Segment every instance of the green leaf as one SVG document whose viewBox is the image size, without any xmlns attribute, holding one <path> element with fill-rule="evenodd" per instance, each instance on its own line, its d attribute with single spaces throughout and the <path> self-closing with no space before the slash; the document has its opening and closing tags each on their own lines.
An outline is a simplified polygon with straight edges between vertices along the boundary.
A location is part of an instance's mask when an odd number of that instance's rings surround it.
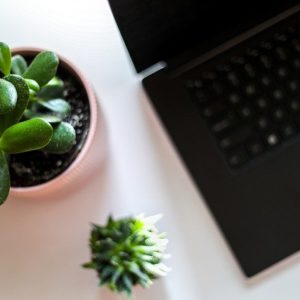
<svg viewBox="0 0 300 300">
<path fill-rule="evenodd" d="M 129 277 L 129 275 L 124 275 L 122 278 L 125 288 L 127 294 L 129 297 L 132 293 L 132 283 Z"/>
<path fill-rule="evenodd" d="M 36 102 L 36 92 L 34 90 L 30 89 L 29 90 L 29 94 L 30 96 L 29 97 L 30 101 L 34 102 L 35 100 Z"/>
<path fill-rule="evenodd" d="M 9 82 L 14 85 L 15 88 L 18 96 L 17 98 L 17 102 L 15 108 L 10 112 L 5 114 L 0 117 L 0 136 L 4 130 L 9 127 L 16 123 L 21 119 L 22 115 L 28 104 L 29 98 L 29 90 L 27 85 L 25 81 L 21 76 L 17 75 L 9 75 L 4 78 L 6 80 L 5 81 Z"/>
<path fill-rule="evenodd" d="M 47 152 L 51 153 L 62 154 L 67 152 L 71 149 L 75 142 L 76 138 L 76 134 L 74 129 L 69 123 L 63 122 L 56 127 L 54 129 L 52 138 L 48 145 L 43 149 Z"/>
<path fill-rule="evenodd" d="M 20 153 L 40 149 L 44 147 L 48 144 L 51 139 L 53 132 L 52 126 L 47 122 L 38 118 L 28 120 L 14 125 L 5 130 L 0 139 L 0 149 L 10 154 Z"/>
<path fill-rule="evenodd" d="M 138 277 L 140 277 L 138 278 L 146 283 L 149 283 L 150 285 L 151 281 L 147 273 L 144 273 L 140 268 L 135 262 L 131 262 L 130 264 L 129 262 L 129 268 L 130 272 L 134 274 Z"/>
<path fill-rule="evenodd" d="M 88 269 L 96 269 L 97 266 L 96 263 L 92 262 L 89 262 L 82 264 L 82 267 Z"/>
<path fill-rule="evenodd" d="M 23 75 L 23 74 L 27 68 L 27 63 L 23 56 L 19 55 L 16 55 L 12 57 L 11 67 L 12 73 L 16 74 L 17 75 Z"/>
<path fill-rule="evenodd" d="M 40 86 L 41 87 L 45 85 L 47 83 L 55 76 L 59 62 L 58 56 L 54 53 L 50 51 L 45 51 L 40 53 L 34 58 L 34 59 L 25 72 L 24 71 L 23 77 L 26 78 L 35 80 Z"/>
<path fill-rule="evenodd" d="M 114 275 L 115 270 L 116 269 L 110 266 L 107 266 L 101 269 L 101 276 L 100 276 L 103 280 L 111 277 L 112 275 L 113 273 Z"/>
<path fill-rule="evenodd" d="M 62 120 L 63 119 L 59 117 L 54 115 L 49 114 L 44 114 L 27 109 L 24 113 L 24 117 L 27 119 L 39 118 L 44 120 L 52 124 L 60 123 Z"/>
<path fill-rule="evenodd" d="M 64 86 L 64 82 L 59 78 L 55 76 L 55 77 L 50 80 L 40 91 L 37 96 L 40 98 L 47 99 L 61 98 L 63 95 Z"/>
<path fill-rule="evenodd" d="M 0 205 L 3 204 L 7 197 L 9 193 L 10 187 L 10 178 L 8 166 L 5 154 L 3 151 L 0 151 Z"/>
<path fill-rule="evenodd" d="M 10 49 L 8 45 L 2 42 L 0 42 L 0 71 L 5 75 L 11 74 L 10 73 L 11 67 L 11 53 Z"/>
<path fill-rule="evenodd" d="M 40 89 L 40 87 L 38 83 L 34 80 L 30 79 L 25 79 L 25 80 L 27 84 L 29 89 L 36 93 L 38 93 Z"/>
<path fill-rule="evenodd" d="M 38 116 L 38 117 L 52 124 L 56 124 L 61 122 L 63 120 L 57 116 L 51 115 L 41 114 L 39 115 Z"/>
<path fill-rule="evenodd" d="M 116 283 L 122 274 L 124 270 L 122 270 L 124 269 L 120 267 L 116 269 L 111 279 L 111 283 L 113 284 L 117 284 Z"/>
<path fill-rule="evenodd" d="M 3 79 L 0 79 L 0 114 L 5 114 L 11 111 L 15 108 L 17 101 L 17 93 L 16 89 L 13 84 Z"/>
<path fill-rule="evenodd" d="M 51 111 L 58 114 L 64 118 L 65 117 L 70 113 L 71 109 L 71 108 L 70 104 L 66 101 L 62 99 L 52 99 L 54 100 L 45 101 L 41 101 L 37 102 L 43 107 L 46 108 Z"/>
</svg>

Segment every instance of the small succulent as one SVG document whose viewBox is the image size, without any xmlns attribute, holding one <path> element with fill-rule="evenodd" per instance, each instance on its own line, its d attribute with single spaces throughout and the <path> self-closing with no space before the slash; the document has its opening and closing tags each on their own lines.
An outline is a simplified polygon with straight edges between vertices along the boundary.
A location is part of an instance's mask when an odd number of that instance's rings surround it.
<svg viewBox="0 0 300 300">
<path fill-rule="evenodd" d="M 19 55 L 12 56 L 10 48 L 4 43 L 0 42 L 0 205 L 6 200 L 10 189 L 9 160 L 9 155 L 35 150 L 40 150 L 52 153 L 65 153 L 69 151 L 74 144 L 76 137 L 74 128 L 68 123 L 64 122 L 64 120 L 71 110 L 70 105 L 62 98 L 63 94 L 64 84 L 62 80 L 55 76 L 59 63 L 59 59 L 55 53 L 48 51 L 44 51 L 38 54 L 28 67 L 26 59 Z"/>
<path fill-rule="evenodd" d="M 112 292 L 123 293 L 130 298 L 133 286 L 140 285 L 147 288 L 151 285 L 153 280 L 161 276 L 166 275 L 169 270 L 161 261 L 167 256 L 164 254 L 168 240 L 165 237 L 165 233 L 159 233 L 155 225 L 160 216 L 148 217 L 140 216 L 136 217 L 128 217 L 115 220 L 110 216 L 105 226 L 93 225 L 90 238 L 91 261 L 83 265 L 83 267 L 96 270 L 99 278 L 99 285 L 108 287 Z"/>
</svg>

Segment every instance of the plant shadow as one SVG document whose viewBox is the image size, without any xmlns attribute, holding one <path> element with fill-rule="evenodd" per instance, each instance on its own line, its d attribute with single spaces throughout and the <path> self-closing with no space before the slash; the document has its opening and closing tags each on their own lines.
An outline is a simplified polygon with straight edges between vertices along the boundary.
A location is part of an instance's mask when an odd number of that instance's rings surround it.
<svg viewBox="0 0 300 300">
<path fill-rule="evenodd" d="M 148 289 L 144 289 L 140 287 L 138 287 L 134 288 L 133 293 L 131 300 L 154 300 L 152 299 L 159 300 L 168 300 L 170 299 L 166 292 L 165 287 L 162 280 L 158 280 Z M 115 294 L 111 292 L 106 288 L 103 288 L 99 289 L 99 300 L 127 300 L 127 298 L 123 295 L 121 295 Z"/>
</svg>

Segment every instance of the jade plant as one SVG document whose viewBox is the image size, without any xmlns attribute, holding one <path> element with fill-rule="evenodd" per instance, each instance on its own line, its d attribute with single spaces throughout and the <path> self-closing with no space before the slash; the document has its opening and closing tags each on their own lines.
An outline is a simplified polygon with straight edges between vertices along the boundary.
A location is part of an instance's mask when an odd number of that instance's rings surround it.
<svg viewBox="0 0 300 300">
<path fill-rule="evenodd" d="M 147 288 L 151 285 L 154 279 L 166 275 L 169 270 L 161 261 L 168 255 L 164 254 L 168 240 L 167 240 L 164 233 L 160 233 L 154 224 L 159 220 L 160 216 L 150 217 L 146 218 L 143 216 L 123 218 L 116 220 L 110 216 L 105 226 L 93 225 L 90 238 L 91 261 L 83 265 L 83 267 L 96 270 L 99 278 L 99 286 L 105 286 L 114 292 L 125 294 L 129 299 L 132 294 L 132 288 L 137 285 Z"/>
<path fill-rule="evenodd" d="M 74 128 L 68 123 L 64 121 L 70 112 L 71 108 L 67 101 L 63 99 L 64 82 L 56 76 L 59 60 L 55 53 L 48 51 L 43 51 L 36 56 L 28 66 L 26 59 L 20 55 L 12 56 L 10 48 L 4 43 L 0 42 L 0 205 L 6 200 L 10 189 L 9 160 L 10 154 L 16 154 L 35 150 L 39 150 L 59 154 L 68 152 L 75 143 L 76 137 Z"/>
</svg>

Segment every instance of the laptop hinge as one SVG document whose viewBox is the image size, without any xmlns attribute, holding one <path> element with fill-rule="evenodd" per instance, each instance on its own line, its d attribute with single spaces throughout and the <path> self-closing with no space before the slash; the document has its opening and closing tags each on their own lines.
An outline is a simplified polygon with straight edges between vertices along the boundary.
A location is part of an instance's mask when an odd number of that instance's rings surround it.
<svg viewBox="0 0 300 300">
<path fill-rule="evenodd" d="M 165 62 L 162 61 L 155 64 L 139 73 L 139 75 L 143 78 L 145 78 L 163 69 L 167 69 L 168 66 L 166 62 Z"/>
<path fill-rule="evenodd" d="M 187 61 L 188 57 L 196 57 L 189 52 L 189 54 L 186 53 L 170 60 L 164 65 L 168 67 L 168 75 L 174 78 L 199 65 L 225 51 L 254 36 L 264 30 L 270 27 L 292 15 L 300 11 L 300 5 L 298 5 L 280 14 L 245 32 L 241 34 L 218 46 L 212 50 L 198 57 L 191 59 L 189 59 L 188 63 L 183 64 L 183 61 Z"/>
</svg>

